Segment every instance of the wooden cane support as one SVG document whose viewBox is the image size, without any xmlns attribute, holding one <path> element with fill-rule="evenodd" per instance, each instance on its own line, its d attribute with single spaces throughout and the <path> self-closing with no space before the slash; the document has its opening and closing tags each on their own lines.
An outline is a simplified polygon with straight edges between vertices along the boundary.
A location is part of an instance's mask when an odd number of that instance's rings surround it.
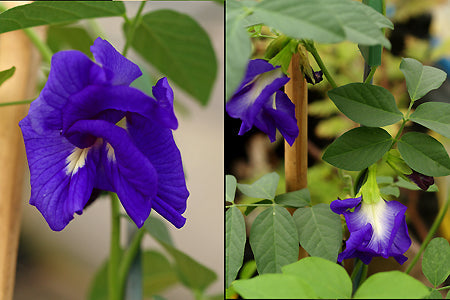
<svg viewBox="0 0 450 300">
<path fill-rule="evenodd" d="M 18 123 L 26 114 L 28 110 L 28 105 L 16 105 L 0 107 L 0 299 L 8 300 L 13 298 L 14 284 L 17 254 L 20 229 L 23 173 L 25 169 L 25 152 L 21 133 Z M 13 77 L 7 80 L 0 88 L 0 102 L 9 102 L 29 99 L 34 96 L 36 84 L 39 56 L 27 37 L 21 30 L 0 34 L 0 70 L 8 69 L 13 66 L 17 67 Z"/>
<path fill-rule="evenodd" d="M 285 142 L 285 166 L 286 188 L 286 192 L 290 192 L 305 188 L 307 187 L 307 163 L 308 155 L 307 116 L 307 107 L 308 101 L 307 96 L 307 83 L 299 67 L 300 59 L 299 54 L 295 53 L 292 57 L 288 71 L 291 79 L 285 86 L 285 91 L 288 96 L 295 105 L 295 112 L 297 120 L 297 124 L 299 129 L 299 135 L 292 146 Z"/>
<path fill-rule="evenodd" d="M 285 170 L 286 192 L 290 192 L 305 188 L 307 187 L 307 164 L 308 154 L 307 115 L 307 103 L 308 105 L 307 83 L 299 67 L 300 57 L 298 53 L 295 53 L 292 57 L 288 70 L 291 79 L 285 86 L 285 91 L 288 96 L 295 105 L 295 112 L 297 120 L 297 125 L 299 129 L 299 135 L 292 146 L 285 142 Z M 308 256 L 307 252 L 300 246 L 299 253 L 299 259 Z M 288 209 L 291 214 L 295 211 L 292 209 Z"/>
</svg>

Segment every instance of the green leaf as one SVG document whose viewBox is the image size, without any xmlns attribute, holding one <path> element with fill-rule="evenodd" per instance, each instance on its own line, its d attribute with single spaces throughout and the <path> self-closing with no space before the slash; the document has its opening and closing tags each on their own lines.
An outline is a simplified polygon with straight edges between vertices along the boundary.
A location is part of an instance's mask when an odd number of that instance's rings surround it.
<svg viewBox="0 0 450 300">
<path fill-rule="evenodd" d="M 395 197 L 399 197 L 400 195 L 400 191 L 398 187 L 391 185 L 387 185 L 389 186 L 380 187 L 380 193 L 383 195 L 390 195 Z"/>
<path fill-rule="evenodd" d="M 236 189 L 236 185 L 237 183 L 236 178 L 232 175 L 226 175 L 226 180 L 225 178 L 226 184 L 226 201 L 229 202 L 234 203 Z"/>
<path fill-rule="evenodd" d="M 400 271 L 390 271 L 388 272 L 379 272 L 367 278 L 355 293 L 354 298 L 357 299 L 421 299 L 429 294 L 428 288 L 418 280 Z"/>
<path fill-rule="evenodd" d="M 443 298 L 440 292 L 435 289 L 432 289 L 429 295 L 424 298 L 425 299 L 443 299 Z"/>
<path fill-rule="evenodd" d="M 422 266 L 422 270 L 424 274 L 433 286 L 436 287 L 445 281 L 445 280 L 450 274 L 450 247 L 448 242 L 446 239 L 439 237 L 431 240 L 424 252 L 423 257 Z"/>
<path fill-rule="evenodd" d="M 237 184 L 238 189 L 245 195 L 250 197 L 267 199 L 274 200 L 279 179 L 279 175 L 275 172 L 273 172 L 263 176 L 252 184 Z"/>
<path fill-rule="evenodd" d="M 174 268 L 170 263 L 166 257 L 158 251 L 151 250 L 143 252 L 142 264 L 143 282 L 143 296 L 148 297 L 154 296 L 172 286 L 178 282 L 177 274 Z"/>
<path fill-rule="evenodd" d="M 311 198 L 309 190 L 305 187 L 304 189 L 277 195 L 274 200 L 276 204 L 292 207 L 298 208 L 307 206 L 311 204 Z"/>
<path fill-rule="evenodd" d="M 53 53 L 66 49 L 79 50 L 87 55 L 92 58 L 92 54 L 90 50 L 90 46 L 94 44 L 94 39 L 91 37 L 86 29 L 81 27 L 74 27 L 55 25 L 49 27 L 47 31 L 47 43 L 49 47 Z"/>
<path fill-rule="evenodd" d="M 399 110 L 393 96 L 389 91 L 382 87 L 369 84 L 359 83 L 351 83 L 328 91 L 328 95 L 342 113 L 352 120 L 363 125 L 373 127 L 379 127 L 393 124 L 401 120 L 403 115 Z"/>
<path fill-rule="evenodd" d="M 189 16 L 172 10 L 157 10 L 144 15 L 139 25 L 136 30 L 132 43 L 133 48 L 145 59 L 160 71 L 169 77 L 173 82 L 192 96 L 201 104 L 205 106 L 208 102 L 217 73 L 217 64 L 215 54 L 210 39 L 204 29 L 193 19 Z"/>
<path fill-rule="evenodd" d="M 319 298 L 326 299 L 347 299 L 351 298 L 352 292 L 352 282 L 345 269 L 337 264 L 321 258 L 319 257 L 306 257 L 292 264 L 284 266 L 282 270 L 284 274 L 288 274 L 296 276 L 308 284 Z"/>
<path fill-rule="evenodd" d="M 296 261 L 298 257 L 299 246 L 297 231 L 292 217 L 286 209 L 276 205 L 265 210 L 258 215 L 251 226 L 249 241 L 254 255 L 259 274 L 281 272 L 281 267 Z"/>
<path fill-rule="evenodd" d="M 226 93 L 225 97 L 227 101 L 231 98 L 244 76 L 251 53 L 251 44 L 250 39 L 246 30 L 244 27 L 245 25 L 244 18 L 246 14 L 240 2 L 234 0 L 226 1 L 226 50 L 226 61 L 225 65 L 226 75 Z"/>
<path fill-rule="evenodd" d="M 119 1 L 115 2 L 111 1 L 37 1 L 32 3 L 14 7 L 0 14 L 0 33 L 36 26 L 71 22 L 90 18 L 94 18 L 115 16 L 119 16 L 125 13 L 125 8 L 123 3 Z"/>
<path fill-rule="evenodd" d="M 400 65 L 400 69 L 403 73 L 405 77 L 408 92 L 412 101 L 414 101 L 421 98 L 431 90 L 439 88 L 445 80 L 447 76 L 445 72 L 437 68 L 432 67 L 428 66 L 424 66 L 418 61 L 414 59 L 410 58 L 402 58 L 402 61 Z"/>
<path fill-rule="evenodd" d="M 296 276 L 285 274 L 265 274 L 246 280 L 238 280 L 233 283 L 234 290 L 240 294 L 245 299 L 315 299 L 317 296 L 309 285 Z"/>
<path fill-rule="evenodd" d="M 288 72 L 288 68 L 290 64 L 292 57 L 293 54 L 297 52 L 297 50 L 299 43 L 297 40 L 290 40 L 288 44 L 272 58 L 268 62 L 274 66 L 281 66 L 282 71 L 287 74 Z"/>
<path fill-rule="evenodd" d="M 154 217 L 150 215 L 149 217 L 144 224 L 144 227 L 148 233 L 156 239 L 160 240 L 170 245 L 173 245 L 173 242 L 169 232 L 165 223 L 159 218 Z"/>
<path fill-rule="evenodd" d="M 346 0 L 337 1 L 333 0 L 300 1 L 296 0 L 279 0 L 277 1 L 261 1 L 257 5 L 248 8 L 253 12 L 252 18 L 259 23 L 263 23 L 280 31 L 286 35 L 298 39 L 311 39 L 318 42 L 325 43 L 335 43 L 347 39 L 353 42 L 366 45 L 372 45 L 381 44 L 390 49 L 390 43 L 383 35 L 380 28 L 390 23 L 387 19 L 371 8 L 354 1 Z"/>
<path fill-rule="evenodd" d="M 328 147 L 323 155 L 323 160 L 336 167 L 351 171 L 359 171 L 373 164 L 381 158 L 389 149 L 392 142 L 392 138 L 384 129 L 368 127 L 359 127 L 348 131 L 338 138 Z"/>
<path fill-rule="evenodd" d="M 244 218 L 240 210 L 236 207 L 230 207 L 226 212 L 225 250 L 225 263 L 226 279 L 225 285 L 227 289 L 234 279 L 235 279 L 238 272 L 242 265 L 244 256 L 244 251 L 246 239 L 246 231 Z"/>
<path fill-rule="evenodd" d="M 450 159 L 443 145 L 438 141 L 432 137 L 423 133 L 415 132 L 409 132 L 404 134 L 398 142 L 398 149 L 407 164 L 416 171 L 429 176 L 434 176 L 436 177 L 450 175 Z"/>
<path fill-rule="evenodd" d="M 335 262 L 337 261 L 337 257 L 342 243 L 342 230 L 340 216 L 332 212 L 328 204 L 321 203 L 311 207 L 299 208 L 294 212 L 293 217 L 296 225 L 301 246 L 312 256 L 316 256 Z"/>
<path fill-rule="evenodd" d="M 410 120 L 422 125 L 446 137 L 450 138 L 450 104 L 441 102 L 427 102 L 418 106 L 414 112 L 410 115 Z"/>
<path fill-rule="evenodd" d="M 159 239 L 156 239 L 172 257 L 175 261 L 174 268 L 178 275 L 179 280 L 187 287 L 194 290 L 204 291 L 205 289 L 217 279 L 217 275 L 212 270 L 201 264 L 186 254 L 179 250 L 175 248 L 171 245 Z"/>
<path fill-rule="evenodd" d="M 108 300 L 108 264 L 109 263 L 105 262 L 100 267 L 95 274 L 93 280 L 91 281 L 88 293 L 87 299 L 90 300 Z"/>
<path fill-rule="evenodd" d="M 11 68 L 0 72 L 0 85 L 2 85 L 5 81 L 13 76 L 15 72 L 16 68 L 13 66 Z"/>
</svg>

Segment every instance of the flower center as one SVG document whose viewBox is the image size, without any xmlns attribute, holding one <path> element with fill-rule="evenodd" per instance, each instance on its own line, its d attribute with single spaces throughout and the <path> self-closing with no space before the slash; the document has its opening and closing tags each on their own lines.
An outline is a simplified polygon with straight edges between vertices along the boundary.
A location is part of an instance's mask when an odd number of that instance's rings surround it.
<svg viewBox="0 0 450 300">
<path fill-rule="evenodd" d="M 386 233 L 385 226 L 383 225 L 388 224 L 387 220 L 386 208 L 387 204 L 383 199 L 379 199 L 381 200 L 375 203 L 369 204 L 363 202 L 361 208 L 361 213 L 366 216 L 367 223 L 371 223 L 373 231 L 373 235 L 378 239 L 382 238 Z"/>
</svg>

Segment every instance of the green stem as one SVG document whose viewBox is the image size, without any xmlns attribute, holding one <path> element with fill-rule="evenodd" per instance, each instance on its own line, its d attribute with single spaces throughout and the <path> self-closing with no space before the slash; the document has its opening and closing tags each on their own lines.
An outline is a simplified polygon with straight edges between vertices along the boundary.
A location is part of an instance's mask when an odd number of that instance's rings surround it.
<svg viewBox="0 0 450 300">
<path fill-rule="evenodd" d="M 111 231 L 110 250 L 110 254 L 108 268 L 108 300 L 121 300 L 123 295 L 119 293 L 119 280 L 118 274 L 121 250 L 120 247 L 120 218 L 119 199 L 115 193 L 110 193 L 111 201 Z"/>
<path fill-rule="evenodd" d="M 450 289 L 450 285 L 448 286 L 446 286 L 436 289 L 438 291 Z"/>
<path fill-rule="evenodd" d="M 410 113 L 411 110 L 413 105 L 414 101 L 411 101 L 408 108 L 406 115 L 403 119 L 401 126 L 394 139 L 392 143 L 390 148 L 392 149 L 392 148 L 398 141 L 407 121 L 409 121 Z"/>
<path fill-rule="evenodd" d="M 272 206 L 275 204 L 266 204 L 262 203 L 264 204 L 234 204 L 226 206 L 226 208 L 229 208 L 234 206 L 237 207 L 263 207 Z"/>
<path fill-rule="evenodd" d="M 366 84 L 370 84 L 371 81 L 374 75 L 377 68 L 377 66 L 373 66 L 371 69 L 371 70 L 364 82 Z"/>
<path fill-rule="evenodd" d="M 315 47 L 313 42 L 306 42 L 305 45 L 306 48 L 312 55 L 325 76 L 333 88 L 337 88 L 337 84 L 336 83 L 329 72 L 327 68 L 323 62 L 316 48 Z"/>
<path fill-rule="evenodd" d="M 25 28 L 23 30 L 30 40 L 36 47 L 40 53 L 44 61 L 45 61 L 50 64 L 51 63 L 51 59 L 53 54 L 51 50 L 46 43 L 43 42 L 37 34 L 35 30 L 32 28 Z"/>
<path fill-rule="evenodd" d="M 18 105 L 25 104 L 29 104 L 34 101 L 34 99 L 32 100 L 28 100 L 16 101 L 10 102 L 0 103 L 0 107 L 5 106 Z"/>
<path fill-rule="evenodd" d="M 409 274 L 412 269 L 417 262 L 425 248 L 433 237 L 440 225 L 448 209 L 450 201 L 450 195 L 449 195 L 444 205 L 443 205 L 431 227 L 419 250 L 408 267 L 404 273 Z"/>
<path fill-rule="evenodd" d="M 360 259 L 356 258 L 355 263 L 351 277 L 353 289 L 353 294 L 357 290 L 359 286 L 363 283 L 367 276 L 368 266 L 361 261 Z"/>
<path fill-rule="evenodd" d="M 126 56 L 129 48 L 134 37 L 135 30 L 139 20 L 139 18 L 146 3 L 146 1 L 142 1 L 136 14 L 136 15 L 127 31 L 126 42 L 126 43 L 122 52 L 123 56 Z"/>
<path fill-rule="evenodd" d="M 120 285 L 118 289 L 119 295 L 124 295 L 124 290 L 128 274 L 133 261 L 137 254 L 139 250 L 142 239 L 144 235 L 145 231 L 144 227 L 141 227 L 135 234 L 128 249 L 124 252 L 123 257 L 121 263 L 119 267 L 118 275 L 119 283 Z"/>
</svg>

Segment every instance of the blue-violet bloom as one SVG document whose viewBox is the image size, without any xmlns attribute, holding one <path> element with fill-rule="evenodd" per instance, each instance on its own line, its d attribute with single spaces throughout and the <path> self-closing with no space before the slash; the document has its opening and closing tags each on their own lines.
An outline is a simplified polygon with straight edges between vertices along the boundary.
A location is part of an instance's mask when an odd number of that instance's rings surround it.
<svg viewBox="0 0 450 300">
<path fill-rule="evenodd" d="M 53 230 L 62 230 L 73 218 L 74 213 L 81 214 L 94 188 L 117 193 L 126 212 L 138 227 L 142 227 L 152 208 L 178 228 L 185 224 L 185 219 L 182 215 L 186 208 L 186 201 L 189 195 L 186 186 L 180 153 L 171 132 L 179 126 L 173 110 L 173 92 L 166 78 L 160 79 L 153 88 L 154 98 L 129 85 L 142 74 L 139 67 L 117 52 L 111 44 L 98 37 L 90 48 L 96 63 L 81 52 L 73 50 L 59 52 L 53 55 L 48 81 L 37 99 L 32 102 L 28 115 L 19 123 L 23 134 L 31 177 L 31 204 L 37 207 Z M 119 123 L 126 123 L 126 128 L 119 127 Z"/>
<path fill-rule="evenodd" d="M 267 134 L 271 142 L 275 141 L 277 128 L 288 143 L 292 145 L 299 133 L 297 122 L 295 115 L 295 107 L 286 94 L 280 89 L 290 80 L 282 71 L 280 67 L 275 67 L 266 61 L 261 59 L 256 59 L 250 61 L 247 67 L 247 71 L 241 84 L 235 93 L 228 102 L 226 106 L 226 111 L 231 117 L 242 119 L 242 124 L 238 135 L 242 135 L 254 126 Z"/>
<path fill-rule="evenodd" d="M 331 203 L 330 207 L 333 212 L 344 215 L 350 236 L 346 243 L 346 249 L 338 255 L 338 262 L 348 258 L 359 258 L 364 264 L 369 264 L 373 257 L 380 256 L 386 258 L 393 256 L 401 265 L 408 259 L 403 255 L 409 248 L 411 243 L 405 219 L 405 214 L 407 207 L 396 201 L 386 201 L 381 198 L 378 186 L 377 187 L 375 173 L 370 167 L 367 181 L 361 188 L 361 194 L 359 197 L 342 200 L 336 200 Z"/>
</svg>

